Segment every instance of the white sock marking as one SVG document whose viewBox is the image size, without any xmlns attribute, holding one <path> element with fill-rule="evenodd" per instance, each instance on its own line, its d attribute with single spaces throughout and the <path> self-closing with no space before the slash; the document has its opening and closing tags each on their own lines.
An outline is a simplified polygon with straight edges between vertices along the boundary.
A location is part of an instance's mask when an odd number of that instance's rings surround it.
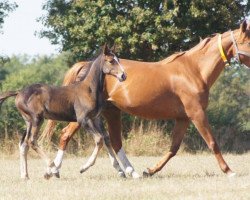
<svg viewBox="0 0 250 200">
<path fill-rule="evenodd" d="M 61 166 L 63 158 L 64 152 L 63 150 L 59 149 L 57 153 L 55 160 L 54 158 L 54 163 L 57 169 L 59 169 Z"/>
<path fill-rule="evenodd" d="M 137 172 L 136 173 L 133 167 L 126 156 L 125 152 L 123 148 L 122 148 L 118 151 L 117 155 L 125 169 L 125 171 L 126 173 L 134 178 L 139 178 L 140 176 Z"/>
</svg>

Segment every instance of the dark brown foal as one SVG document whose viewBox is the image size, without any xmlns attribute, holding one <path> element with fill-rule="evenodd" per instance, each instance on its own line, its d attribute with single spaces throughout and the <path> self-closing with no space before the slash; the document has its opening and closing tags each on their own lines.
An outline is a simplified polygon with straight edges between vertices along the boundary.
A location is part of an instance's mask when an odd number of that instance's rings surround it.
<svg viewBox="0 0 250 200">
<path fill-rule="evenodd" d="M 85 171 L 94 164 L 98 153 L 102 146 L 104 139 L 108 150 L 109 154 L 113 159 L 113 166 L 122 174 L 124 174 L 117 161 L 109 141 L 109 138 L 103 127 L 101 119 L 99 116 L 104 103 L 103 92 L 103 87 L 105 74 L 109 74 L 114 76 L 120 81 L 127 79 L 123 69 L 114 53 L 105 45 L 102 53 L 92 62 L 90 64 L 89 70 L 84 80 L 72 85 L 61 87 L 56 87 L 43 84 L 33 84 L 20 91 L 14 92 L 8 92 L 4 95 L 0 96 L 0 104 L 6 99 L 11 96 L 16 96 L 15 102 L 18 109 L 25 121 L 27 126 L 27 130 L 20 142 L 21 174 L 21 178 L 28 178 L 27 161 L 27 154 L 29 147 L 33 148 L 46 162 L 48 168 L 44 178 L 48 178 L 52 175 L 53 169 L 58 167 L 56 162 L 51 162 L 43 150 L 38 146 L 37 141 L 38 134 L 44 118 L 62 121 L 76 121 L 94 136 L 96 146 L 91 156 L 85 165 L 81 167 L 81 172 Z"/>
</svg>

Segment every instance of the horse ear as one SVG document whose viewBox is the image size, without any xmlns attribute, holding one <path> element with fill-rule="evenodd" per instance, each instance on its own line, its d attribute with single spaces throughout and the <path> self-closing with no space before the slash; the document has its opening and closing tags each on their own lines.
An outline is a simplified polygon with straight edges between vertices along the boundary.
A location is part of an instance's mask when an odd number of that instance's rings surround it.
<svg viewBox="0 0 250 200">
<path fill-rule="evenodd" d="M 103 47 L 103 53 L 104 55 L 108 55 L 110 51 L 106 43 L 105 43 Z"/>
<path fill-rule="evenodd" d="M 246 30 L 247 28 L 247 21 L 245 19 L 240 26 L 240 29 L 243 34 Z"/>
</svg>

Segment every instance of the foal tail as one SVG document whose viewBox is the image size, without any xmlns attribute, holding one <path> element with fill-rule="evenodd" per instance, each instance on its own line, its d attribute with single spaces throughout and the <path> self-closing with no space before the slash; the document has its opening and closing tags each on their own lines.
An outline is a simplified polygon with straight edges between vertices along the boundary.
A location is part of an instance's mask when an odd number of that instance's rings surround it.
<svg viewBox="0 0 250 200">
<path fill-rule="evenodd" d="M 20 92 L 18 91 L 9 91 L 7 92 L 6 92 L 0 95 L 0 109 L 2 104 L 7 98 L 14 96 L 15 96 Z"/>
</svg>

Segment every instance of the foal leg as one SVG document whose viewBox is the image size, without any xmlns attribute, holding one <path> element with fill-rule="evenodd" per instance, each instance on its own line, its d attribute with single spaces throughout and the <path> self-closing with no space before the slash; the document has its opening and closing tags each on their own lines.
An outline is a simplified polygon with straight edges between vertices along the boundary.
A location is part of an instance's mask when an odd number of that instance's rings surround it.
<svg viewBox="0 0 250 200">
<path fill-rule="evenodd" d="M 146 177 L 154 175 L 157 172 L 161 170 L 172 157 L 174 157 L 179 149 L 181 143 L 185 134 L 189 124 L 189 120 L 185 119 L 180 119 L 182 120 L 176 120 L 172 135 L 172 143 L 170 149 L 170 150 L 155 166 L 151 168 L 149 168 L 145 171 L 143 172 L 143 176 Z"/>
<path fill-rule="evenodd" d="M 222 171 L 228 175 L 230 177 L 235 175 L 235 174 L 229 167 L 225 161 L 220 151 L 219 147 L 216 142 L 214 137 L 213 137 L 211 129 L 209 125 L 207 117 L 203 109 L 201 107 L 200 109 L 196 109 L 196 112 L 190 112 L 190 113 L 187 111 L 192 120 L 192 121 L 199 132 L 201 136 L 202 136 L 209 148 L 214 154 Z"/>
<path fill-rule="evenodd" d="M 60 174 L 59 171 L 61 167 L 63 158 L 64 152 L 66 149 L 68 143 L 75 133 L 80 128 L 80 124 L 76 122 L 71 122 L 62 130 L 62 134 L 60 138 L 59 148 L 56 156 L 54 160 L 51 164 L 50 166 L 52 167 L 51 169 L 52 173 L 55 177 L 60 178 Z"/>
<path fill-rule="evenodd" d="M 104 138 L 104 142 L 106 147 L 107 148 L 109 157 L 111 161 L 112 166 L 118 171 L 118 175 L 121 177 L 126 178 L 126 176 L 124 172 L 120 166 L 119 163 L 116 158 L 115 154 L 111 145 L 109 136 L 105 130 L 105 129 L 101 120 L 100 119 L 99 125 L 100 123 L 98 130 L 99 128 L 99 132 L 103 133 Z"/>
<path fill-rule="evenodd" d="M 92 133 L 94 137 L 95 142 L 95 146 L 94 150 L 92 154 L 85 165 L 83 165 L 80 169 L 80 173 L 82 173 L 86 171 L 89 168 L 94 165 L 99 151 L 102 147 L 103 145 L 103 141 L 104 139 L 102 135 L 98 131 L 98 127 L 97 129 L 95 122 L 94 124 L 93 120 L 89 119 L 87 122 L 87 126 L 88 132 Z"/>
<path fill-rule="evenodd" d="M 124 168 L 126 173 L 134 178 L 139 178 L 140 176 L 134 169 L 127 157 L 124 150 L 122 146 L 121 126 L 121 112 L 119 109 L 112 105 L 108 105 L 108 107 L 104 110 L 103 111 L 103 115 L 105 118 L 107 122 L 108 126 L 108 130 L 110 138 L 111 144 L 114 150 L 122 164 Z"/>
<path fill-rule="evenodd" d="M 32 122 L 31 132 L 31 136 L 28 140 L 29 146 L 38 153 L 39 156 L 45 161 L 47 166 L 47 170 L 44 176 L 47 180 L 51 175 L 51 171 L 50 166 L 51 162 L 49 158 L 46 154 L 39 146 L 37 143 L 37 138 L 38 134 L 42 121 L 37 119 L 38 120 L 34 120 L 33 124 Z"/>
<path fill-rule="evenodd" d="M 30 123 L 26 121 L 26 135 L 21 140 L 19 144 L 20 160 L 20 166 L 21 178 L 24 179 L 29 179 L 28 173 L 27 162 L 27 155 L 29 148 L 27 141 L 27 139 L 25 139 L 29 136 L 31 129 L 31 123 Z"/>
</svg>

